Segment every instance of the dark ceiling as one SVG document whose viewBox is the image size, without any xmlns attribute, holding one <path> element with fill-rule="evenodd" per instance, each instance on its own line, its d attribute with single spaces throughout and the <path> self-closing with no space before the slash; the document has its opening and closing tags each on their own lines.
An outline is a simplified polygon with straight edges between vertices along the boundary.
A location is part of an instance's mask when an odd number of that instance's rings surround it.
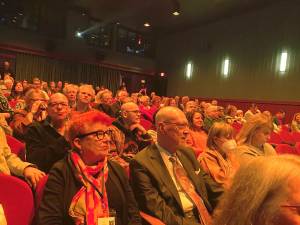
<svg viewBox="0 0 300 225">
<path fill-rule="evenodd" d="M 145 31 L 149 30 L 155 34 L 161 34 L 181 31 L 226 18 L 247 12 L 253 10 L 257 10 L 263 7 L 266 7 L 281 0 L 70 0 L 72 5 L 78 6 L 86 9 L 91 16 L 105 22 L 118 22 L 127 27 L 140 31 Z M 181 14 L 178 16 L 171 15 L 175 8 L 179 8 Z M 145 28 L 143 25 L 146 21 L 150 23 L 152 27 Z"/>
</svg>

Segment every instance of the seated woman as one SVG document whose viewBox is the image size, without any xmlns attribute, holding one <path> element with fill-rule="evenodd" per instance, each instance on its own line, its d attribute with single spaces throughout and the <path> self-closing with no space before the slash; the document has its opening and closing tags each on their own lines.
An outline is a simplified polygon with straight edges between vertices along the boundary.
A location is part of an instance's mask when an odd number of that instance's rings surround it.
<svg viewBox="0 0 300 225">
<path fill-rule="evenodd" d="M 273 125 L 271 119 L 267 116 L 263 114 L 259 113 L 250 117 L 247 121 L 243 126 L 241 130 L 238 134 L 236 138 L 238 143 L 237 152 L 240 161 L 247 161 L 259 156 L 267 156 L 276 155 L 275 149 L 267 142 L 273 129 Z"/>
<path fill-rule="evenodd" d="M 299 207 L 300 197 L 300 159 L 296 156 L 287 156 L 259 157 L 246 164 L 241 166 L 234 178 L 231 188 L 226 192 L 215 211 L 214 220 L 214 225 L 300 225 Z"/>
<path fill-rule="evenodd" d="M 9 101 L 10 106 L 14 109 L 20 109 L 21 107 L 19 106 L 23 106 L 24 109 L 25 103 L 24 97 L 25 98 L 23 90 L 23 86 L 21 81 L 16 81 L 13 85 L 11 94 L 8 99 Z M 17 105 L 17 108 L 16 107 Z"/>
<path fill-rule="evenodd" d="M 192 111 L 194 112 L 190 112 L 186 113 L 186 116 L 189 123 L 190 131 L 189 135 L 187 139 L 187 144 L 194 149 L 196 157 L 198 157 L 201 153 L 205 151 L 206 147 L 207 135 L 205 131 L 203 129 L 203 117 L 201 113 L 196 111 Z"/>
<path fill-rule="evenodd" d="M 233 129 L 228 123 L 221 122 L 214 123 L 209 132 L 207 142 L 207 148 L 205 152 L 201 154 L 198 159 L 204 170 L 212 177 L 214 181 L 220 184 L 225 188 L 229 188 L 232 179 L 236 171 L 239 166 L 234 152 L 235 152 L 237 146 L 235 141 L 233 138 Z"/>
<path fill-rule="evenodd" d="M 74 225 L 83 224 L 87 225 L 108 224 L 102 222 L 110 216 L 115 217 L 116 225 L 137 224 L 141 224 L 139 213 L 132 191 L 122 167 L 117 164 L 107 159 L 109 149 L 110 135 L 109 125 L 112 121 L 108 116 L 101 112 L 95 111 L 90 111 L 73 118 L 70 124 L 67 138 L 70 142 L 72 149 L 66 158 L 56 163 L 50 171 L 48 180 L 45 187 L 41 205 L 38 212 L 38 224 L 49 225 L 55 224 Z"/>
<path fill-rule="evenodd" d="M 294 132 L 300 132 L 300 113 L 296 113 L 293 118 L 292 122 L 291 123 L 291 131 Z"/>
</svg>

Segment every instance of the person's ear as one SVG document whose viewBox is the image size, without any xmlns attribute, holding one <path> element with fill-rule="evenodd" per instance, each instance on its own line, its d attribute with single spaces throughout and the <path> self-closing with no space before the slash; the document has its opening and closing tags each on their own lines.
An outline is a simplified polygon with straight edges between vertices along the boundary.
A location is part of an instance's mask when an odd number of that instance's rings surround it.
<svg viewBox="0 0 300 225">
<path fill-rule="evenodd" d="M 128 115 L 126 111 L 121 111 L 121 115 L 123 118 L 127 118 L 127 114 Z"/>
<path fill-rule="evenodd" d="M 160 131 L 160 133 L 165 133 L 166 131 L 165 132 L 165 127 L 163 123 L 158 123 L 157 128 L 158 131 Z"/>
<path fill-rule="evenodd" d="M 82 149 L 81 144 L 81 139 L 80 138 L 76 138 L 72 141 L 73 143 L 73 144 L 77 150 L 78 149 L 81 153 L 81 147 Z"/>
</svg>

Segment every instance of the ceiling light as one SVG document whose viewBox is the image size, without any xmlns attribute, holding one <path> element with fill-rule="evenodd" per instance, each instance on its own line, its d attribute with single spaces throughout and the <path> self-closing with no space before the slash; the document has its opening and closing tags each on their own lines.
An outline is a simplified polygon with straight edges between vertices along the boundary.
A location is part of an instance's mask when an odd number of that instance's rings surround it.
<svg viewBox="0 0 300 225">
<path fill-rule="evenodd" d="M 180 15 L 180 12 L 179 11 L 175 11 L 172 13 L 175 17 L 176 16 Z"/>
<path fill-rule="evenodd" d="M 146 23 L 144 23 L 145 28 L 146 27 L 150 27 L 150 25 L 147 21 Z"/>
<path fill-rule="evenodd" d="M 81 38 L 82 37 L 82 33 L 78 31 L 78 33 L 77 31 L 75 36 Z"/>
</svg>

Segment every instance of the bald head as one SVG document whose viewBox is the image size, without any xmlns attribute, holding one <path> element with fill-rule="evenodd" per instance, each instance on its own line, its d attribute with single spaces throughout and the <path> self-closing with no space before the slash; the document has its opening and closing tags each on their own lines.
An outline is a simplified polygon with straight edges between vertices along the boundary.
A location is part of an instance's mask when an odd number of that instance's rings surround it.
<svg viewBox="0 0 300 225">
<path fill-rule="evenodd" d="M 50 103 L 57 100 L 57 99 L 62 100 L 68 102 L 68 99 L 64 94 L 60 93 L 56 93 L 52 95 L 51 95 L 49 99 L 49 103 Z"/>
<path fill-rule="evenodd" d="M 155 118 L 156 124 L 157 127 L 158 125 L 158 124 L 164 121 L 172 121 L 176 119 L 176 118 L 183 117 L 185 118 L 185 114 L 179 109 L 176 107 L 166 106 L 168 107 L 164 107 L 158 111 Z"/>
</svg>

